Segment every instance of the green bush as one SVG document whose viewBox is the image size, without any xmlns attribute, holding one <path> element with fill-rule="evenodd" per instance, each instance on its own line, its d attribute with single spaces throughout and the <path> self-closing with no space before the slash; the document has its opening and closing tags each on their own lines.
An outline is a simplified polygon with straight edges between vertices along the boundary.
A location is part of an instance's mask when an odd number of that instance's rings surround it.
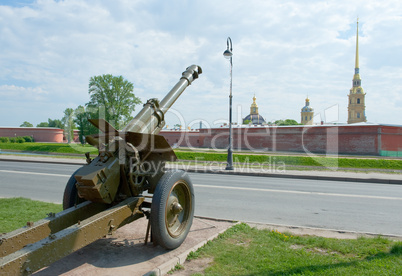
<svg viewBox="0 0 402 276">
<path fill-rule="evenodd" d="M 21 138 L 23 138 L 25 142 L 34 142 L 34 141 L 33 137 L 29 136 L 24 136 Z"/>
<path fill-rule="evenodd" d="M 8 137 L 0 137 L 0 143 L 9 143 L 10 141 Z"/>
<path fill-rule="evenodd" d="M 29 136 L 18 136 L 16 137 L 0 137 L 0 143 L 21 143 L 30 142 L 34 142 L 34 141 L 33 137 Z"/>
</svg>

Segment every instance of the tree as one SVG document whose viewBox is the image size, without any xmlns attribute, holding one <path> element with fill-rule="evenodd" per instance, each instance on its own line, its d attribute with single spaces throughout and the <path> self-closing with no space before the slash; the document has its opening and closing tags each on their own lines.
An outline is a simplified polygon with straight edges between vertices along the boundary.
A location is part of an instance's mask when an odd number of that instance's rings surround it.
<svg viewBox="0 0 402 276">
<path fill-rule="evenodd" d="M 38 126 L 35 127 L 49 127 L 49 123 L 47 122 L 42 122 L 36 125 Z"/>
<path fill-rule="evenodd" d="M 301 125 L 298 122 L 292 119 L 287 119 L 285 120 L 276 120 L 275 123 L 277 126 L 294 125 Z"/>
<path fill-rule="evenodd" d="M 61 121 L 61 122 L 63 126 L 65 136 L 67 139 L 67 143 L 71 143 L 71 139 L 72 141 L 74 137 L 74 135 L 73 131 L 75 127 L 74 120 L 74 109 L 70 108 L 66 108 L 64 112 L 64 116 Z"/>
<path fill-rule="evenodd" d="M 64 129 L 64 127 L 61 121 L 57 119 L 53 120 L 49 118 L 48 117 L 48 122 L 42 122 L 38 124 L 37 123 L 37 127 L 52 127 L 57 128 Z"/>
<path fill-rule="evenodd" d="M 57 128 L 64 129 L 64 126 L 62 122 L 60 121 L 62 120 L 57 119 L 53 120 L 49 118 L 48 121 L 48 126 L 51 127 Z"/>
<path fill-rule="evenodd" d="M 89 88 L 90 100 L 86 107 L 104 109 L 104 115 L 100 114 L 102 117 L 117 129 L 119 129 L 126 124 L 132 119 L 131 113 L 135 110 L 135 105 L 136 105 L 141 103 L 140 99 L 135 96 L 133 92 L 134 88 L 133 84 L 126 80 L 121 76 L 114 76 L 110 74 L 99 76 L 90 77 Z"/>
<path fill-rule="evenodd" d="M 74 110 L 75 117 L 74 121 L 78 128 L 79 132 L 79 139 L 81 143 L 82 144 L 86 143 L 84 137 L 87 135 L 93 134 L 97 133 L 97 129 L 87 120 L 92 118 L 92 119 L 96 118 L 97 114 L 97 112 L 91 112 L 90 108 L 86 108 L 83 106 L 79 105 L 75 111 Z"/>
<path fill-rule="evenodd" d="M 20 126 L 21 127 L 33 127 L 33 124 L 29 123 L 28 121 L 24 121 Z"/>
</svg>

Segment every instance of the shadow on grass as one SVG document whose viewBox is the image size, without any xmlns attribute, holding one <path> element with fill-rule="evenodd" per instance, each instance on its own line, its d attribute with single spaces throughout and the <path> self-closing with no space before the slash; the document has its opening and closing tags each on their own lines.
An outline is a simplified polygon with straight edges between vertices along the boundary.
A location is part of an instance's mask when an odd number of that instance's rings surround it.
<svg viewBox="0 0 402 276">
<path fill-rule="evenodd" d="M 291 275 L 309 273 L 320 272 L 324 273 L 326 270 L 346 267 L 350 267 L 362 262 L 368 262 L 383 259 L 402 256 L 402 244 L 398 244 L 393 246 L 389 252 L 381 252 L 374 255 L 368 256 L 361 260 L 357 260 L 349 262 L 345 262 L 323 265 L 312 265 L 301 267 L 299 267 L 287 270 L 277 271 L 266 271 L 258 273 L 248 274 L 246 275 L 269 275 L 273 276 L 286 275 Z"/>
</svg>

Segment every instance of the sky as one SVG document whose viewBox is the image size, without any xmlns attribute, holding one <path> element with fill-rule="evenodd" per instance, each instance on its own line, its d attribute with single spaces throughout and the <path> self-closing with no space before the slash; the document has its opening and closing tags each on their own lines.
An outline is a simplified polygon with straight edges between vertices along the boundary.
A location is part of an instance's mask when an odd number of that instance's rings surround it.
<svg viewBox="0 0 402 276">
<path fill-rule="evenodd" d="M 180 97 L 166 116 L 167 125 L 171 127 L 176 124 L 197 129 L 201 120 L 206 127 L 218 127 L 229 119 L 230 62 L 221 55 L 226 49 L 227 37 L 231 38 L 233 45 L 233 121 L 238 122 L 249 114 L 253 96 L 256 96 L 260 114 L 268 121 L 283 119 L 293 119 L 300 122 L 300 111 L 308 97 L 316 115 L 315 121 L 346 123 L 348 98 L 354 72 L 356 43 L 356 22 L 359 17 L 359 57 L 362 86 L 366 95 L 366 114 L 368 122 L 402 125 L 402 1 L 396 0 L 375 1 L 367 0 L 312 1 L 302 0 L 289 1 L 283 0 L 242 1 L 224 0 L 161 1 L 151 0 L 68 0 L 64 1 L 44 0 L 0 0 L 0 126 L 17 127 L 26 120 L 34 125 L 52 119 L 61 119 L 66 108 L 75 108 L 89 101 L 88 86 L 90 77 L 105 74 L 120 75 L 134 84 L 134 94 L 144 102 L 150 98 L 162 99 L 178 81 L 186 67 L 195 64 L 202 67 L 203 73 Z M 139 104 L 133 115 L 141 109 Z"/>
</svg>

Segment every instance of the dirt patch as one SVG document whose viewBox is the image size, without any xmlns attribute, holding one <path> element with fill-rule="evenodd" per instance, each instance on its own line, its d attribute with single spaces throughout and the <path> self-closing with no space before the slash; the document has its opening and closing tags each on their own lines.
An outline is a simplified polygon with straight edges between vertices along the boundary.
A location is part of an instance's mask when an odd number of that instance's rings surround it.
<svg viewBox="0 0 402 276">
<path fill-rule="evenodd" d="M 294 250 L 305 248 L 301 245 L 294 244 L 290 245 L 291 250 L 292 249 L 296 249 Z"/>
<path fill-rule="evenodd" d="M 250 238 L 238 239 L 233 238 L 229 238 L 226 242 L 237 246 L 248 247 L 251 241 L 251 239 Z"/>
<path fill-rule="evenodd" d="M 291 247 L 289 248 L 297 250 L 298 249 L 305 249 L 305 251 L 318 254 L 325 255 L 331 255 L 340 254 L 339 252 L 327 250 L 322 248 L 312 247 L 314 248 L 306 248 L 305 246 L 301 245 L 294 244 L 289 246 Z"/>
<path fill-rule="evenodd" d="M 198 258 L 196 259 L 190 260 L 185 262 L 182 266 L 183 266 L 183 269 L 178 270 L 172 273 L 169 273 L 169 275 L 180 276 L 187 276 L 192 275 L 196 273 L 200 273 L 203 274 L 203 271 L 213 262 L 213 258 Z"/>
</svg>

